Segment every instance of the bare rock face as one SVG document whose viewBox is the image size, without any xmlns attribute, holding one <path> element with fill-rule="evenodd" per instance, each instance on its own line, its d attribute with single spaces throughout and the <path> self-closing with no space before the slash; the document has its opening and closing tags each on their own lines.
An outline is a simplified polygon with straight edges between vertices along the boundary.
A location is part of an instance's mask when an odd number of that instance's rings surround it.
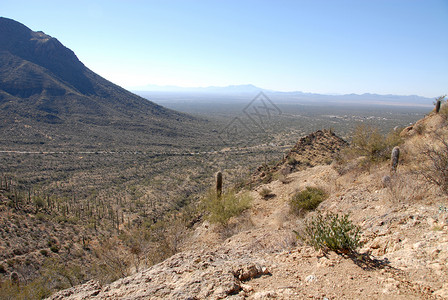
<svg viewBox="0 0 448 300">
<path fill-rule="evenodd" d="M 242 290 L 245 281 L 265 275 L 270 274 L 264 261 L 252 257 L 249 253 L 234 251 L 186 251 L 178 254 L 163 262 L 135 275 L 121 279 L 109 285 L 101 287 L 97 282 L 91 281 L 83 285 L 59 292 L 48 298 L 53 300 L 60 299 L 145 299 L 151 298 L 166 299 L 220 299 L 237 294 Z"/>
</svg>

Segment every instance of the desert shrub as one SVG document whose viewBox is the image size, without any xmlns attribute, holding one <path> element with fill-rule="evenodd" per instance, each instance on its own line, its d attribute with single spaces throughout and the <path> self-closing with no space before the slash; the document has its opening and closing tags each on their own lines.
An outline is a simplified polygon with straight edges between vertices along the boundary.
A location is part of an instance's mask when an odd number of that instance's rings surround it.
<svg viewBox="0 0 448 300">
<path fill-rule="evenodd" d="M 293 157 L 288 157 L 287 162 L 288 165 L 294 166 L 299 162 Z"/>
<path fill-rule="evenodd" d="M 267 171 L 269 172 L 266 172 L 264 178 L 263 176 L 262 183 L 265 184 L 270 183 L 272 181 L 273 177 L 273 175 L 271 171 Z"/>
<path fill-rule="evenodd" d="M 210 222 L 219 224 L 226 225 L 230 218 L 240 215 L 243 211 L 249 208 L 252 199 L 249 193 L 243 193 L 237 194 L 233 191 L 229 191 L 221 195 L 221 197 L 217 197 L 216 193 L 213 191 L 209 191 L 207 195 L 202 199 L 202 204 L 205 210 L 208 215 L 207 217 Z"/>
<path fill-rule="evenodd" d="M 36 219 L 40 221 L 42 221 L 46 220 L 46 216 L 42 213 L 40 212 L 36 214 Z"/>
<path fill-rule="evenodd" d="M 421 199 L 426 191 L 421 189 L 421 181 L 416 180 L 419 178 L 414 177 L 413 174 L 403 173 L 399 174 L 395 174 L 390 177 L 389 178 L 388 182 L 384 184 L 390 196 L 390 200 L 394 202 L 407 202 Z"/>
<path fill-rule="evenodd" d="M 375 128 L 362 124 L 357 126 L 353 135 L 352 144 L 351 148 L 356 154 L 367 157 L 369 160 L 374 161 L 379 160 L 386 155 L 386 144 L 383 137 L 379 132 L 378 128 Z"/>
<path fill-rule="evenodd" d="M 370 171 L 371 164 L 382 162 L 390 159 L 392 149 L 404 142 L 400 136 L 401 129 L 396 129 L 391 131 L 386 135 L 382 135 L 379 131 L 379 129 L 368 125 L 360 124 L 355 129 L 350 147 L 343 149 L 336 158 L 334 168 L 342 175 L 353 169 L 358 169 L 362 171 Z"/>
<path fill-rule="evenodd" d="M 318 213 L 317 215 L 305 221 L 304 229 L 299 232 L 295 231 L 297 237 L 317 250 L 321 249 L 325 251 L 330 250 L 338 252 L 353 252 L 361 245 L 360 236 L 360 226 L 354 225 L 347 214 L 342 215 L 331 213 L 324 215 Z"/>
<path fill-rule="evenodd" d="M 379 129 L 362 124 L 357 126 L 353 135 L 352 143 L 350 149 L 352 151 L 360 156 L 364 156 L 370 161 L 382 161 L 390 158 L 390 153 L 393 147 L 399 144 L 398 140 L 399 136 L 392 133 L 385 137 L 379 132 Z"/>
<path fill-rule="evenodd" d="M 81 267 L 82 264 L 78 264 L 73 262 L 68 262 L 61 258 L 47 258 L 44 263 L 41 270 L 41 279 L 48 283 L 49 286 L 53 285 L 57 289 L 63 289 L 67 288 L 72 287 L 81 283 L 86 279 Z"/>
<path fill-rule="evenodd" d="M 446 120 L 448 117 L 448 103 L 446 102 L 444 102 L 441 106 L 441 108 L 439 112 L 439 114 L 441 114 Z"/>
<path fill-rule="evenodd" d="M 35 197 L 34 199 L 34 203 L 37 211 L 38 210 L 41 209 L 45 207 L 45 200 L 43 198 L 39 197 Z"/>
<path fill-rule="evenodd" d="M 60 249 L 60 246 L 56 238 L 50 238 L 47 242 L 47 244 L 51 251 L 55 253 L 58 253 Z"/>
<path fill-rule="evenodd" d="M 126 253 L 122 245 L 121 241 L 117 238 L 103 238 L 98 244 L 93 247 L 93 251 L 97 259 L 97 263 L 93 266 L 96 270 L 97 276 L 102 283 L 108 283 L 127 276 L 130 274 L 129 266 L 131 257 L 130 257 L 129 253 Z"/>
<path fill-rule="evenodd" d="M 429 160 L 429 164 L 425 165 L 425 166 L 420 172 L 428 183 L 438 185 L 444 193 L 448 195 L 448 142 L 442 138 L 438 138 L 439 145 L 428 145 L 422 150 L 422 154 Z"/>
<path fill-rule="evenodd" d="M 425 124 L 417 124 L 414 128 L 416 129 L 414 130 L 418 133 L 417 134 L 421 135 L 425 132 L 426 128 Z"/>
<path fill-rule="evenodd" d="M 57 244 L 53 244 L 55 245 L 50 246 L 50 250 L 55 253 L 58 253 L 60 249 L 60 248 Z"/>
<path fill-rule="evenodd" d="M 79 266 L 74 267 L 71 263 L 65 262 L 61 259 L 50 258 L 46 259 L 40 270 L 40 273 L 38 277 L 31 281 L 23 281 L 18 285 L 12 278 L 4 281 L 0 281 L 0 299 L 25 299 L 29 300 L 38 299 L 44 299 L 50 296 L 52 292 L 79 284 L 85 281 L 85 280 Z"/>
<path fill-rule="evenodd" d="M 39 278 L 28 284 L 18 286 L 10 280 L 0 281 L 0 299 L 43 299 L 51 295 L 51 291 L 48 287 L 48 285 Z"/>
<path fill-rule="evenodd" d="M 279 174 L 278 176 L 278 180 L 283 184 L 287 184 L 289 181 L 286 175 L 287 174 Z"/>
<path fill-rule="evenodd" d="M 273 191 L 268 188 L 264 187 L 259 193 L 261 197 L 263 197 L 265 199 L 269 198 L 272 194 L 271 194 L 272 192 Z"/>
<path fill-rule="evenodd" d="M 291 197 L 290 203 L 291 213 L 298 215 L 302 215 L 309 211 L 316 209 L 320 203 L 328 197 L 324 190 L 316 187 L 308 187 L 304 190 L 296 193 Z"/>
</svg>

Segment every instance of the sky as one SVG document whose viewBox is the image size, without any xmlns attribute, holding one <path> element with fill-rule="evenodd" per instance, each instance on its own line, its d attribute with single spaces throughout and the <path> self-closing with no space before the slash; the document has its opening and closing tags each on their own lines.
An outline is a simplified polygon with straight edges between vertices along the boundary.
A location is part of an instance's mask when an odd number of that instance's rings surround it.
<svg viewBox="0 0 448 300">
<path fill-rule="evenodd" d="M 42 31 L 56 38 L 73 51 L 87 67 L 109 80 L 128 89 L 149 85 L 172 85 L 186 87 L 198 87 L 252 84 L 262 88 L 283 91 L 298 91 L 328 94 L 370 93 L 425 96 L 433 98 L 448 93 L 448 0 L 274 0 L 129 0 L 49 1 L 0 0 L 0 15 L 20 22 L 35 31 Z"/>
</svg>

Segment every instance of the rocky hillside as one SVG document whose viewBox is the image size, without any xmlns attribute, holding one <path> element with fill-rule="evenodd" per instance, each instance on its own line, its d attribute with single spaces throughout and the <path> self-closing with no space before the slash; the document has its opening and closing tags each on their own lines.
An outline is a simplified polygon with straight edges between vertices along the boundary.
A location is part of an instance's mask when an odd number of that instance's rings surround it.
<svg viewBox="0 0 448 300">
<path fill-rule="evenodd" d="M 253 182 L 269 182 L 272 178 L 272 174 L 280 171 L 280 174 L 285 175 L 299 170 L 303 170 L 317 165 L 330 164 L 340 151 L 348 145 L 346 141 L 336 135 L 332 130 L 319 130 L 301 138 L 279 163 L 271 167 L 267 166 L 260 166 L 252 179 Z"/>
<path fill-rule="evenodd" d="M 0 188 L 0 274 L 8 278 L 14 273 L 19 274 L 18 279 L 22 282 L 29 282 L 40 276 L 45 276 L 42 271 L 45 266 L 47 271 L 63 266 L 67 267 L 75 262 L 79 264 L 88 264 L 92 265 L 93 259 L 89 243 L 95 233 L 93 229 L 88 229 L 71 217 L 62 215 L 55 219 L 51 219 L 42 209 L 38 209 L 35 205 L 29 204 L 17 210 L 13 201 L 3 195 L 8 193 Z"/>
<path fill-rule="evenodd" d="M 447 118 L 433 113 L 417 124 L 403 131 L 404 143 L 400 146 L 401 152 L 398 170 L 391 174 L 389 162 L 374 163 L 368 170 L 354 166 L 341 176 L 331 164 L 317 164 L 305 169 L 296 170 L 286 176 L 288 180 L 276 180 L 259 186 L 250 192 L 254 200 L 250 209 L 234 219 L 224 228 L 207 222 L 198 225 L 181 252 L 161 263 L 108 285 L 102 286 L 94 281 L 55 294 L 50 299 L 274 299 L 429 299 L 448 298 L 448 197 L 439 186 L 430 184 L 427 179 L 428 171 L 432 170 L 427 150 L 436 148 L 438 153 L 445 151 L 440 142 L 448 138 Z M 328 193 L 329 197 L 319 205 L 318 210 L 324 213 L 349 213 L 352 221 L 361 227 L 363 246 L 352 254 L 319 251 L 298 241 L 293 231 L 305 226 L 303 219 L 291 214 L 289 204 L 292 195 L 306 187 L 320 187 Z M 273 196 L 268 198 L 262 197 L 259 192 L 268 188 Z M 296 147 L 293 155 L 300 155 L 300 149 Z M 305 218 L 311 218 L 316 212 L 310 212 Z M 320 147 L 311 140 L 310 147 Z"/>
</svg>

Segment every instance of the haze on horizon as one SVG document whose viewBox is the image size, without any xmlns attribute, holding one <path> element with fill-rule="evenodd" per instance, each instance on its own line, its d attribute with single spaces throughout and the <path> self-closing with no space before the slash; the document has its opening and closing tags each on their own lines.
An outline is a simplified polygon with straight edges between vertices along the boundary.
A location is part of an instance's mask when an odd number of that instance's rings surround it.
<svg viewBox="0 0 448 300">
<path fill-rule="evenodd" d="M 299 91 L 328 94 L 371 93 L 436 97 L 447 93 L 448 79 L 446 72 L 448 68 L 448 2 L 443 0 L 417 1 L 399 0 L 357 1 L 353 0 L 341 1 L 204 1 L 155 1 L 127 1 L 111 0 L 64 2 L 46 0 L 42 1 L 4 0 L 1 5 L 1 15 L 19 21 L 35 31 L 42 31 L 60 40 L 64 45 L 73 50 L 85 65 L 102 76 L 128 89 L 149 84 L 197 87 L 251 84 L 262 88 L 281 91 Z"/>
</svg>

